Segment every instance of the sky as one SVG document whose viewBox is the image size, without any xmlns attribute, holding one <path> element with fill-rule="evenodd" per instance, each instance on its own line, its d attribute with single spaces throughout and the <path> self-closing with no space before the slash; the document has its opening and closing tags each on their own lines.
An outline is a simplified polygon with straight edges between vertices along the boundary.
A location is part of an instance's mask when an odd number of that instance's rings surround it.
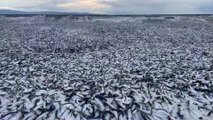
<svg viewBox="0 0 213 120">
<path fill-rule="evenodd" d="M 0 9 L 10 9 L 14 10 L 31 11 L 55 11 L 76 12 L 96 13 L 117 14 L 190 14 L 194 13 L 198 14 L 209 13 L 213 13 L 213 0 L 0 0 Z"/>
</svg>

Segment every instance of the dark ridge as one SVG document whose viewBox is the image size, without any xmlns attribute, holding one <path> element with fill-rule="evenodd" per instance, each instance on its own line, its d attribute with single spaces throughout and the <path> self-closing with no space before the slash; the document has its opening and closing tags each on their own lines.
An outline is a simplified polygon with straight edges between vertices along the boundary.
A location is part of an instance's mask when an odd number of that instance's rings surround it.
<svg viewBox="0 0 213 120">
<path fill-rule="evenodd" d="M 197 16 L 209 16 L 213 15 L 213 14 L 100 14 L 88 13 L 72 12 L 67 12 L 51 11 L 45 11 L 37 12 L 39 11 L 31 12 L 24 11 L 12 10 L 7 10 L 3 9 L 1 10 L 0 11 L 0 16 L 15 17 L 23 17 L 40 16 L 45 16 L 49 17 L 56 16 L 93 16 L 108 17 L 106 16 L 113 17 L 154 17 L 171 16 L 190 16 L 188 17 Z"/>
<path fill-rule="evenodd" d="M 45 11 L 37 12 L 39 11 L 31 12 L 22 11 L 12 10 L 0 10 L 0 17 L 1 15 L 6 16 L 12 17 L 27 16 L 37 16 L 41 15 L 56 16 L 64 16 L 77 15 L 81 15 L 79 16 L 84 15 L 90 15 L 90 13 L 70 12 L 66 12 L 50 11 Z"/>
</svg>

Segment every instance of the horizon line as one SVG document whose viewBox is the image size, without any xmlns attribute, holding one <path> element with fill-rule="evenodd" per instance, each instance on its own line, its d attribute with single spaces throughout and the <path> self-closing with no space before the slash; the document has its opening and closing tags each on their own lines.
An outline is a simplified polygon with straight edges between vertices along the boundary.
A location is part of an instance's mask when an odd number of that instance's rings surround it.
<svg viewBox="0 0 213 120">
<path fill-rule="evenodd" d="M 213 13 L 141 13 L 129 14 L 131 13 L 123 14 L 117 14 L 101 13 L 85 12 L 80 12 L 64 11 L 51 10 L 39 11 L 40 10 L 36 11 L 37 10 L 33 11 L 18 10 L 8 9 L 0 9 L 0 16 L 1 15 L 67 15 L 67 16 L 75 14 L 76 15 L 80 15 L 85 14 L 87 17 L 87 15 L 92 16 L 92 15 L 109 16 L 148 16 L 146 15 L 151 16 L 159 16 L 157 15 L 161 16 L 165 15 L 165 16 L 169 15 L 178 16 L 183 15 L 181 16 L 194 15 L 213 15 Z M 1 11 L 5 11 L 3 10 L 8 11 L 19 12 L 21 13 L 1 13 Z"/>
</svg>

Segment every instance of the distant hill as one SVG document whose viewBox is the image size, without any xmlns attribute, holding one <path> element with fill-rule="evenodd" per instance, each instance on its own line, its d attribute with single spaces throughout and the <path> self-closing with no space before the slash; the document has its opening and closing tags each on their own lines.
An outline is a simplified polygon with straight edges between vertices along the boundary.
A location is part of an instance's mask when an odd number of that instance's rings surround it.
<svg viewBox="0 0 213 120">
<path fill-rule="evenodd" d="M 36 12 L 38 11 L 34 12 L 30 12 L 22 11 L 12 10 L 8 10 L 0 9 L 0 15 L 92 15 L 89 13 L 85 13 L 71 12 L 64 12 L 52 11 L 48 11 Z"/>
<path fill-rule="evenodd" d="M 80 16 L 78 15 L 82 16 L 86 15 L 87 17 L 87 15 L 96 16 L 126 16 L 124 17 L 131 16 L 135 16 L 135 17 L 139 16 L 152 17 L 169 16 L 209 16 L 213 15 L 213 14 L 110 14 L 112 15 L 108 14 L 99 14 L 89 13 L 73 12 L 67 12 L 51 11 L 39 11 L 41 12 L 36 11 L 32 12 L 22 11 L 14 10 L 4 9 L 0 9 L 0 17 L 1 15 L 8 16 L 27 16 L 42 15 L 53 16 L 57 15 L 62 16 L 60 15 L 64 16 L 73 15 Z"/>
<path fill-rule="evenodd" d="M 26 14 L 26 12 L 13 10 L 6 10 L 2 9 L 1 11 L 0 9 L 0 14 L 4 15 L 11 14 Z"/>
</svg>

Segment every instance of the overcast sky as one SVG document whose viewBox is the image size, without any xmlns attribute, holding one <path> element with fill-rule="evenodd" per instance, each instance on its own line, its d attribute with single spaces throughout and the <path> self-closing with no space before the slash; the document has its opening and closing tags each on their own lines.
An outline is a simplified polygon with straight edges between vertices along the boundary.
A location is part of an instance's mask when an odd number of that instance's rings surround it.
<svg viewBox="0 0 213 120">
<path fill-rule="evenodd" d="M 59 11 L 80 12 L 102 13 L 115 14 L 151 14 L 149 13 L 156 14 L 160 13 L 162 14 L 166 13 L 170 14 L 175 13 L 185 13 L 183 14 L 192 13 L 213 13 L 213 0 L 0 0 L 0 9 L 12 9 L 16 10 L 33 11 Z"/>
</svg>

